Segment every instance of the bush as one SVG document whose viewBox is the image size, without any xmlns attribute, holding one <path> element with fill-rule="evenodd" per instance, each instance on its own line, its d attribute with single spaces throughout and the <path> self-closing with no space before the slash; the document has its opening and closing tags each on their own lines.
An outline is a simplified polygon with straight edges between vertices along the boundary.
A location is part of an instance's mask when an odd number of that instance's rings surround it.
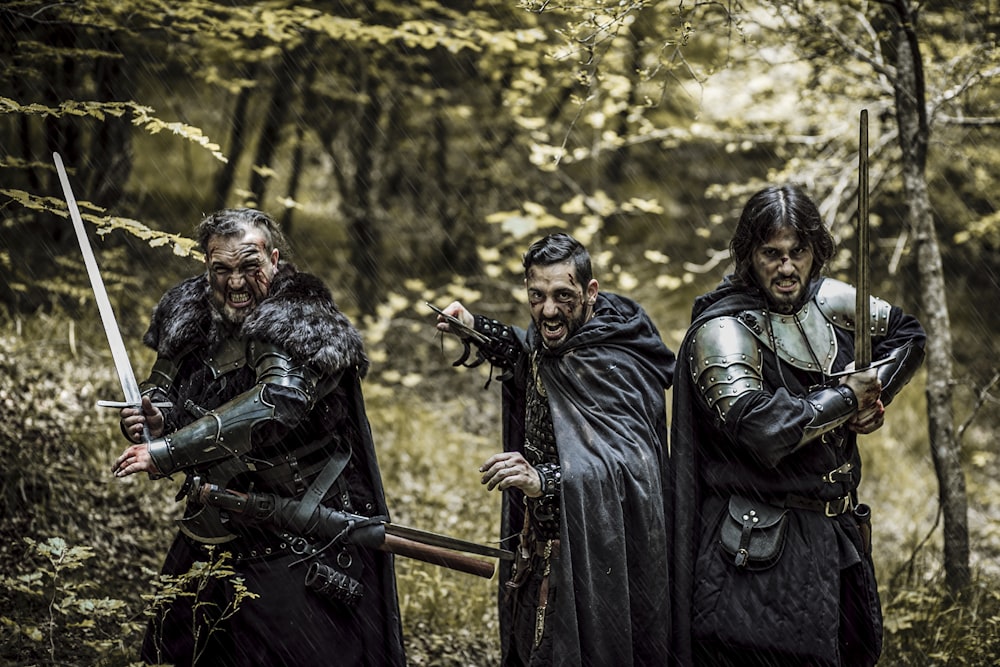
<svg viewBox="0 0 1000 667">
<path fill-rule="evenodd" d="M 177 588 L 156 574 L 173 534 L 181 504 L 174 502 L 175 485 L 136 477 L 118 481 L 110 475 L 111 463 L 124 446 L 115 416 L 93 406 L 98 398 L 113 398 L 120 393 L 101 330 L 84 328 L 58 312 L 7 323 L 0 335 L 0 523 L 0 627 L 0 663 L 13 664 L 124 665 L 136 660 L 148 610 Z M 494 382 L 484 391 L 487 370 L 450 369 L 452 347 L 442 357 L 430 327 L 414 337 L 413 322 L 403 322 L 402 335 L 390 325 L 383 335 L 395 344 L 391 354 L 373 344 L 377 370 L 364 387 L 392 521 L 482 543 L 496 543 L 500 496 L 486 491 L 479 482 L 478 465 L 499 448 L 499 385 Z M 919 381 L 896 398 L 886 428 L 862 443 L 866 469 L 863 497 L 875 507 L 875 548 L 886 618 L 885 665 L 983 665 L 1000 663 L 1000 600 L 996 574 L 983 568 L 972 588 L 956 600 L 948 596 L 941 582 L 939 549 L 932 527 L 937 491 L 928 457 Z M 499 661 L 496 609 L 496 578 L 489 580 L 398 557 L 397 576 L 407 653 L 411 665 L 491 665 Z M 987 515 L 998 494 L 990 468 L 973 468 L 971 511 Z M 973 541 L 978 556 L 996 553 L 996 535 L 985 529 Z M 140 370 L 152 363 L 147 351 L 136 350 L 133 361 Z M 225 574 L 224 562 L 189 575 Z"/>
</svg>

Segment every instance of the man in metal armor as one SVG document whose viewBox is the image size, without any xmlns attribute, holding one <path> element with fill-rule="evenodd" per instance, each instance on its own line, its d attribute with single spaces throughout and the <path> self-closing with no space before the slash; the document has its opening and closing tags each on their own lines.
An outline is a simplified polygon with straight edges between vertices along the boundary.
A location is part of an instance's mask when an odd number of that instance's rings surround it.
<svg viewBox="0 0 1000 667">
<path fill-rule="evenodd" d="M 438 328 L 461 336 L 463 329 L 478 346 L 480 358 L 503 370 L 504 451 L 488 458 L 478 471 L 487 489 L 504 491 L 501 540 L 517 540 L 517 559 L 501 573 L 500 613 L 502 665 L 616 665 L 665 664 L 668 640 L 667 543 L 664 502 L 666 439 L 665 390 L 671 386 L 675 359 L 641 306 L 622 296 L 600 292 L 586 248 L 567 234 L 552 234 L 532 244 L 522 260 L 531 320 L 527 332 L 469 312 L 459 301 L 450 304 L 439 318 Z M 448 315 L 461 322 L 449 325 Z"/>
<path fill-rule="evenodd" d="M 674 389 L 671 467 L 674 496 L 674 655 L 676 664 L 873 666 L 881 652 L 882 618 L 870 548 L 870 509 L 858 500 L 861 465 L 857 435 L 873 432 L 883 425 L 885 408 L 922 362 L 925 333 L 916 319 L 879 298 L 870 297 L 870 322 L 855 322 L 855 290 L 851 285 L 819 275 L 836 247 L 814 203 L 796 186 L 767 187 L 748 199 L 730 245 L 735 270 L 713 291 L 696 299 L 691 325 L 679 351 L 678 382 Z M 873 364 L 854 373 L 854 329 L 859 326 L 871 328 Z"/>
<path fill-rule="evenodd" d="M 187 479 L 178 496 L 190 498 L 178 534 L 166 558 L 163 573 L 176 576 L 190 571 L 195 562 L 212 562 L 222 552 L 230 552 L 232 568 L 254 598 L 244 598 L 235 612 L 229 607 L 235 595 L 231 580 L 211 579 L 196 601 L 181 595 L 158 611 L 149 625 L 141 657 L 151 663 L 226 665 L 322 665 L 402 665 L 404 661 L 392 555 L 335 541 L 322 543 L 197 502 L 202 485 L 295 499 L 306 518 L 320 505 L 368 517 L 388 514 L 360 385 L 369 365 L 360 336 L 320 280 L 283 260 L 284 240 L 272 218 L 253 209 L 225 209 L 207 216 L 198 226 L 198 241 L 205 255 L 206 271 L 168 290 L 155 309 L 144 342 L 158 353 L 149 379 L 142 385 L 143 409 L 124 408 L 121 413 L 123 431 L 132 443 L 113 465 L 117 477 L 144 472 L 157 479 L 183 472 Z M 322 584 L 307 590 L 308 572 L 324 572 Z"/>
</svg>

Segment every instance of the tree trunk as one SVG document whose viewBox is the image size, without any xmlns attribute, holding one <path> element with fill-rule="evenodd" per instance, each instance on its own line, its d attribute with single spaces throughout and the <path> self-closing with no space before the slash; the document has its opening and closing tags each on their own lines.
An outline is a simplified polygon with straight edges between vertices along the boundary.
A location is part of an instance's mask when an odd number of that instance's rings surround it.
<svg viewBox="0 0 1000 667">
<path fill-rule="evenodd" d="M 350 216 L 348 227 L 353 264 L 356 270 L 354 290 L 359 310 L 366 315 L 373 315 L 381 293 L 378 253 L 380 239 L 373 209 L 373 196 L 375 172 L 375 152 L 379 130 L 378 124 L 381 113 L 381 99 L 375 82 L 368 79 L 364 87 L 366 95 L 359 114 L 357 129 L 358 136 L 351 143 L 356 148 L 355 156 L 354 191 L 356 198 L 355 205 L 345 207 L 354 213 Z"/>
<path fill-rule="evenodd" d="M 248 108 L 251 95 L 257 88 L 246 86 L 240 89 L 232 114 L 230 126 L 231 130 L 228 145 L 228 160 L 216 175 L 214 191 L 213 210 L 218 210 L 225 207 L 235 176 L 236 167 L 246 147 L 245 132 L 247 126 Z M 244 75 L 248 79 L 255 79 L 256 69 L 255 65 L 249 65 Z"/>
<path fill-rule="evenodd" d="M 109 116 L 101 123 L 97 124 L 95 141 L 91 144 L 96 147 L 90 158 L 92 186 L 92 201 L 107 209 L 114 207 L 121 198 L 133 166 L 131 143 L 132 132 L 131 119 L 127 116 L 119 118 Z M 98 98 L 102 101 L 114 101 L 134 99 L 133 78 L 123 75 L 123 58 L 99 58 L 95 64 L 94 76 Z M 114 53 L 120 53 L 118 45 L 109 37 L 103 37 L 104 50 Z"/>
<path fill-rule="evenodd" d="M 315 97 L 311 91 L 317 69 L 315 62 L 308 62 L 304 68 L 296 64 L 297 70 L 302 70 L 300 103 L 302 111 L 295 124 L 290 173 L 286 193 L 286 198 L 291 201 L 295 201 L 301 181 L 305 156 L 305 113 L 315 105 Z M 295 207 L 287 206 L 280 219 L 281 228 L 286 236 L 290 238 Z M 314 44 L 313 40 L 309 38 L 301 50 L 301 57 L 306 57 L 313 52 Z"/>
<path fill-rule="evenodd" d="M 930 203 L 925 171 L 926 154 L 929 137 L 922 65 L 915 29 L 916 14 L 909 0 L 892 0 L 888 19 L 897 74 L 894 83 L 902 162 L 904 190 L 908 204 L 908 214 L 916 242 L 921 301 L 923 308 L 922 320 L 928 335 L 926 362 L 929 433 L 931 451 L 939 484 L 939 496 L 944 522 L 944 564 L 947 587 L 955 595 L 970 584 L 969 546 L 966 487 L 958 443 L 955 437 L 952 398 L 953 391 L 952 340 L 941 254 Z"/>
<path fill-rule="evenodd" d="M 265 115 L 258 142 L 253 168 L 250 174 L 249 190 L 253 194 L 255 206 L 265 210 L 269 208 L 265 203 L 265 194 L 270 174 L 265 171 L 271 169 L 276 150 L 281 140 L 281 133 L 288 111 L 290 99 L 294 94 L 294 81 L 295 55 L 284 51 L 277 67 L 274 86 Z"/>
</svg>

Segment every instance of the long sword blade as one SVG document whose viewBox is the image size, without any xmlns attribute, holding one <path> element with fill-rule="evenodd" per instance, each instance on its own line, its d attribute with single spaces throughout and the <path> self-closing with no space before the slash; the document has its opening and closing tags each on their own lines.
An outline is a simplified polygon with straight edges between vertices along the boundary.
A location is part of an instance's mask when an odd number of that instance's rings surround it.
<svg viewBox="0 0 1000 667">
<path fill-rule="evenodd" d="M 52 154 L 80 247 L 108 341 L 125 398 L 124 404 L 101 402 L 102 405 L 113 407 L 139 407 L 141 403 L 141 396 L 138 384 L 128 357 L 127 351 L 115 318 L 114 312 L 98 267 L 95 256 L 84 226 L 61 156 L 57 153 Z"/>
<path fill-rule="evenodd" d="M 858 210 L 858 237 L 856 263 L 857 274 L 856 295 L 855 354 L 855 368 L 859 370 L 870 366 L 872 353 L 871 346 L 870 280 L 869 263 L 869 193 L 868 170 L 868 109 L 862 109 L 860 117 Z"/>
</svg>

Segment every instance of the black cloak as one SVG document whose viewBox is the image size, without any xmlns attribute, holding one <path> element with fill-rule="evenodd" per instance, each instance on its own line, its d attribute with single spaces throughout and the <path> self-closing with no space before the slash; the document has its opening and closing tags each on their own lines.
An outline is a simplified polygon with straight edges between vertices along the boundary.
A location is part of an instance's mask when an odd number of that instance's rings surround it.
<svg viewBox="0 0 1000 667">
<path fill-rule="evenodd" d="M 837 580 L 845 564 L 857 560 L 858 588 L 872 633 L 881 641 L 881 615 L 871 556 L 860 547 L 856 523 L 850 513 L 831 519 L 812 511 L 793 511 L 785 550 L 778 564 L 761 574 L 734 573 L 731 563 L 718 564 L 717 530 L 726 493 L 776 492 L 788 485 L 823 484 L 813 470 L 828 453 L 810 442 L 772 469 L 755 465 L 723 432 L 717 415 L 703 405 L 691 374 L 689 352 L 692 334 L 708 319 L 766 307 L 766 298 L 758 288 L 738 286 L 727 277 L 719 287 L 695 300 L 691 325 L 678 353 L 678 382 L 673 391 L 670 464 L 672 547 L 671 563 L 672 665 L 693 665 L 693 642 L 699 626 L 740 637 L 746 650 L 775 650 L 787 655 L 797 655 L 810 664 L 837 664 L 838 613 L 842 594 Z M 758 445 L 798 439 L 790 424 L 803 422 L 803 413 L 797 407 L 814 377 L 798 376 L 790 366 L 776 372 L 781 364 L 772 351 L 762 347 L 764 390 L 734 404 L 726 423 L 738 424 L 745 415 L 751 420 L 741 433 Z M 917 320 L 892 306 L 887 334 L 873 340 L 873 360 L 909 342 L 923 347 L 925 335 Z M 855 491 L 860 477 L 861 463 L 855 434 L 848 431 L 838 455 L 853 463 L 859 479 L 830 493 L 840 495 Z M 837 328 L 838 352 L 832 371 L 842 370 L 853 358 L 853 333 Z M 719 597 L 716 606 L 701 602 L 713 611 L 695 619 L 699 590 L 718 596 L 722 589 L 742 591 Z M 814 298 L 825 278 L 809 284 L 808 299 Z M 774 391 L 787 380 L 789 389 L 783 389 Z"/>
<path fill-rule="evenodd" d="M 527 350 L 539 349 L 538 371 L 548 395 L 562 473 L 561 496 L 560 557 L 553 573 L 558 591 L 550 618 L 554 665 L 628 665 L 665 664 L 669 639 L 667 528 L 664 507 L 667 455 L 667 430 L 664 393 L 672 384 L 675 356 L 662 341 L 654 324 L 638 304 L 616 294 L 600 293 L 593 316 L 558 351 L 547 351 L 540 345 L 533 323 L 526 334 Z M 504 450 L 523 450 L 526 364 L 521 364 L 520 372 L 504 383 Z M 523 517 L 522 492 L 515 490 L 505 492 L 501 528 L 502 539 L 516 539 Z M 503 585 L 509 574 L 509 566 L 501 571 L 500 617 L 503 655 L 508 654 L 510 618 L 503 602 Z"/>
<path fill-rule="evenodd" d="M 319 279 L 282 262 L 267 295 L 236 332 L 229 332 L 211 303 L 211 288 L 204 274 L 187 279 L 166 292 L 155 309 L 144 342 L 162 358 L 174 361 L 179 367 L 172 390 L 175 408 L 165 411 L 167 432 L 176 431 L 196 418 L 183 408 L 186 399 L 212 410 L 256 384 L 255 371 L 248 365 L 215 378 L 201 359 L 228 336 L 280 345 L 298 363 L 308 364 L 322 375 L 340 376 L 339 386 L 292 426 L 263 425 L 255 433 L 254 452 L 261 448 L 294 456 L 301 447 L 324 443 L 328 454 L 344 435 L 331 430 L 342 427 L 351 432 L 351 455 L 345 471 L 349 490 L 360 513 L 389 516 L 360 382 L 370 366 L 358 331 L 337 307 L 331 293 Z M 216 650 L 226 656 L 220 664 L 255 664 L 277 660 L 314 665 L 317 655 L 329 656 L 340 664 L 405 665 L 392 554 L 362 549 L 364 597 L 353 610 L 331 602 L 304 587 L 304 572 L 310 563 L 295 554 L 235 563 L 234 568 L 261 599 L 247 601 L 231 620 L 234 626 L 218 636 L 230 645 Z M 205 560 L 205 553 L 186 536 L 178 534 L 165 561 L 165 574 L 185 573 L 195 560 Z M 191 652 L 182 627 L 190 627 L 189 610 L 180 605 L 168 614 L 181 629 L 167 649 L 179 653 L 179 663 Z M 245 481 L 259 490 L 269 491 L 266 481 L 249 474 Z M 264 537 L 268 530 L 247 531 L 248 548 L 252 548 L 254 536 Z M 154 654 L 152 631 L 143 650 L 147 657 Z M 224 552 L 242 540 L 222 545 Z M 289 400 L 276 391 L 271 398 Z"/>
</svg>

